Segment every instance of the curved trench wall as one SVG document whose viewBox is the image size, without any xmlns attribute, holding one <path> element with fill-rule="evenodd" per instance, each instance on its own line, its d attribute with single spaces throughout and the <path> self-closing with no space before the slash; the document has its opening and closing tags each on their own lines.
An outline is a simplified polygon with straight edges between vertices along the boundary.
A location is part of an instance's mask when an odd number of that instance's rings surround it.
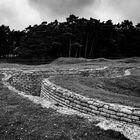
<svg viewBox="0 0 140 140">
<path fill-rule="evenodd" d="M 80 68 L 71 68 L 59 69 L 55 71 L 53 70 L 44 71 L 43 73 L 38 71 L 38 72 L 24 71 L 15 73 L 8 81 L 12 86 L 21 91 L 23 91 L 29 94 L 36 96 L 40 96 L 41 83 L 43 78 L 50 75 L 63 74 L 68 74 L 86 76 L 98 77 L 102 78 L 104 77 L 108 78 L 119 77 L 124 76 L 125 72 L 124 68 L 110 68 L 108 69 L 107 67 L 99 68 L 86 68 L 88 67 L 82 68 L 82 67 Z"/>
<path fill-rule="evenodd" d="M 87 114 L 94 115 L 105 116 L 103 117 L 115 119 L 121 121 L 123 121 L 140 125 L 140 109 L 133 108 L 120 105 L 111 104 L 103 102 L 93 99 L 85 97 L 75 93 L 56 85 L 52 83 L 47 79 L 43 80 L 43 81 L 41 80 L 47 76 L 44 77 L 43 74 L 31 73 L 33 72 L 26 73 L 22 72 L 16 74 L 11 77 L 8 81 L 12 86 L 21 91 L 23 91 L 29 94 L 37 96 L 41 96 L 42 98 L 49 99 L 58 103 L 61 105 L 74 109 Z M 116 77 L 125 76 L 125 70 L 120 70 L 120 68 L 117 68 L 113 69 L 109 74 L 108 69 L 104 68 L 99 69 L 73 69 L 58 71 L 55 74 L 54 72 L 49 74 L 47 73 L 49 75 L 64 74 L 79 74 L 85 76 L 90 76 L 102 77 L 106 77 L 110 78 L 115 76 Z M 42 86 L 41 84 L 42 81 Z"/>
<path fill-rule="evenodd" d="M 34 73 L 19 73 L 14 75 L 7 81 L 10 83 L 11 87 L 12 86 L 19 90 L 24 92 L 28 94 L 30 94 L 34 96 L 40 96 L 41 88 L 41 83 L 43 78 L 42 75 L 41 75 Z"/>
<path fill-rule="evenodd" d="M 102 117 L 111 118 L 117 120 L 135 124 L 140 125 L 140 110 L 139 108 L 135 108 L 119 105 L 115 104 L 111 104 L 103 102 L 93 99 L 85 97 L 70 91 L 54 84 L 49 81 L 49 79 L 44 79 L 42 83 L 41 91 L 41 95 L 40 96 L 45 99 L 48 99 L 54 101 L 59 104 L 64 106 L 69 107 L 76 110 L 86 114 L 104 116 Z"/>
</svg>

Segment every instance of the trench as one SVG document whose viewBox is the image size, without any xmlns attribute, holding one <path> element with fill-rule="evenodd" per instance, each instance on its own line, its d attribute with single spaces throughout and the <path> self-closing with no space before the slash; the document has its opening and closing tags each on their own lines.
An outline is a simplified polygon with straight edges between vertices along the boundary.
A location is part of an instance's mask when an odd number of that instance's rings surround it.
<svg viewBox="0 0 140 140">
<path fill-rule="evenodd" d="M 6 71 L 2 73 L 5 75 L 5 79 L 4 77 L 3 80 L 16 89 L 18 89 L 18 91 L 22 91 L 27 94 L 27 98 L 28 97 L 30 96 L 32 99 L 32 95 L 36 97 L 40 97 L 41 96 L 41 92 L 42 84 L 43 79 L 47 79 L 51 76 L 54 76 L 59 74 L 60 73 L 53 73 L 49 74 L 44 71 L 43 73 L 37 72 L 29 72 L 25 73 L 22 71 L 18 72 L 15 74 L 11 73 L 5 74 L 7 73 Z M 108 78 L 115 78 L 115 74 L 114 73 L 117 73 L 117 76 L 118 77 L 128 76 L 131 75 L 130 69 L 127 69 L 122 72 L 118 72 L 120 73 L 114 72 L 111 73 L 113 74 L 104 74 L 103 75 L 104 71 L 100 76 L 99 71 L 107 69 L 105 68 L 106 69 L 96 70 L 86 70 L 73 72 L 69 71 L 68 70 L 67 74 L 72 75 L 81 75 L 86 77 L 90 76 L 103 78 L 104 76 L 104 75 Z M 65 106 L 69 108 L 71 108 L 80 112 L 80 110 L 70 105 L 69 107 L 67 104 L 60 102 L 60 100 L 58 100 L 58 103 L 55 99 L 57 98 L 51 98 L 52 101 L 55 101 L 57 107 L 58 106 Z M 90 115 L 98 115 L 107 118 L 105 119 L 109 118 L 103 115 L 105 114 L 101 114 L 91 113 L 92 112 L 85 110 L 87 111 L 81 111 L 81 113 L 87 114 Z M 118 120 L 124 122 L 129 123 L 129 121 L 123 120 Z M 133 112 L 135 108 L 127 107 L 131 110 L 132 108 Z M 47 100 L 48 98 L 41 97 Z M 116 120 L 116 118 L 112 118 L 114 117 L 110 118 Z M 137 124 L 137 123 L 132 122 L 130 123 L 134 124 L 132 123 Z M 112 128 L 114 129 L 118 131 L 116 128 Z M 63 71 L 60 75 L 62 74 L 63 76 Z M 62 87 L 59 87 L 59 91 L 60 89 Z M 64 91 L 67 91 L 65 88 Z M 63 102 L 65 99 L 64 97 Z M 55 85 L 56 87 L 58 86 L 56 85 Z M 53 90 L 56 91 L 56 90 L 57 89 Z M 137 110 L 139 110 L 138 107 Z M 139 126 L 139 121 L 138 123 Z M 105 125 L 104 128 L 106 127 Z M 103 127 L 102 125 L 101 127 Z M 52 84 L 53 86 L 53 83 Z M 62 89 L 63 91 L 63 88 Z M 55 95 L 55 92 L 54 93 Z M 83 108 L 83 105 L 82 106 Z"/>
</svg>

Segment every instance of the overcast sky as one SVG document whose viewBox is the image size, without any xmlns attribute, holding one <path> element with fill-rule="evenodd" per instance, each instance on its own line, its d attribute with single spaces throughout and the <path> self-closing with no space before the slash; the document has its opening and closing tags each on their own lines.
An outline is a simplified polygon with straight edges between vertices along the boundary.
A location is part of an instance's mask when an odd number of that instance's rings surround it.
<svg viewBox="0 0 140 140">
<path fill-rule="evenodd" d="M 43 21 L 47 21 L 50 22 L 56 20 L 54 19 L 58 19 L 58 21 L 64 21 L 66 17 L 67 17 L 71 14 L 75 14 L 76 16 L 88 18 L 92 17 L 95 18 L 99 19 L 102 21 L 110 19 L 112 19 L 114 23 L 116 23 L 120 22 L 125 19 L 127 19 L 132 20 L 134 24 L 140 22 L 140 14 L 139 10 L 140 6 L 140 0 L 0 0 L 0 25 L 2 24 L 10 26 L 11 29 L 22 30 L 28 26 L 30 25 L 39 24 Z"/>
</svg>

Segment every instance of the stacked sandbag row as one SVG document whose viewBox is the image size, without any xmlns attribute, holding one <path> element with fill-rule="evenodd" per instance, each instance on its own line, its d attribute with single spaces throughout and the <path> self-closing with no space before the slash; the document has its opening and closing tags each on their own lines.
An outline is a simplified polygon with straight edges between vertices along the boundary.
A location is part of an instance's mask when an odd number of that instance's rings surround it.
<svg viewBox="0 0 140 140">
<path fill-rule="evenodd" d="M 78 68 L 80 69 L 76 68 L 62 69 L 57 70 L 58 74 L 72 74 L 84 76 L 88 77 L 105 78 L 110 78 L 121 77 L 125 75 L 125 71 L 127 70 L 126 68 L 118 67 L 111 67 L 95 68 L 90 68 L 86 67 L 88 68 Z"/>
<path fill-rule="evenodd" d="M 80 112 L 92 115 L 97 115 L 121 121 L 126 121 L 124 122 L 140 125 L 140 110 L 139 108 L 135 108 L 119 105 L 115 104 L 111 104 L 99 101 L 100 100 L 97 100 L 85 97 L 70 91 L 63 88 L 52 83 L 47 79 L 44 79 L 42 83 L 41 93 L 41 97 L 47 99 L 54 101 L 59 104 L 65 106 L 69 107 L 76 110 L 80 111 Z"/>
</svg>

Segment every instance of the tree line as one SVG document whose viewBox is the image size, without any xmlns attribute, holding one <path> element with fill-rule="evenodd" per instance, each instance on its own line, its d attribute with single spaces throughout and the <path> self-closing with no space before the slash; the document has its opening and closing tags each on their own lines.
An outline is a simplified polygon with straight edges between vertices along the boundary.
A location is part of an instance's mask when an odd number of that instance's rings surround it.
<svg viewBox="0 0 140 140">
<path fill-rule="evenodd" d="M 74 15 L 70 15 L 65 22 L 61 22 L 61 23 L 56 20 L 50 23 L 43 22 L 39 25 L 29 26 L 25 30 L 21 31 L 10 30 L 9 26 L 1 25 L 0 28 L 0 54 L 1 58 L 10 57 L 14 57 L 32 60 L 38 59 L 43 61 L 49 59 L 54 59 L 60 57 L 77 57 L 92 58 L 90 59 L 102 57 L 107 58 L 120 58 L 127 57 L 140 56 L 140 23 L 134 26 L 132 22 L 133 21 L 125 20 L 121 23 L 113 24 L 111 20 L 105 21 L 107 22 L 102 22 L 99 20 L 91 18 L 90 19 L 80 18 Z"/>
</svg>

